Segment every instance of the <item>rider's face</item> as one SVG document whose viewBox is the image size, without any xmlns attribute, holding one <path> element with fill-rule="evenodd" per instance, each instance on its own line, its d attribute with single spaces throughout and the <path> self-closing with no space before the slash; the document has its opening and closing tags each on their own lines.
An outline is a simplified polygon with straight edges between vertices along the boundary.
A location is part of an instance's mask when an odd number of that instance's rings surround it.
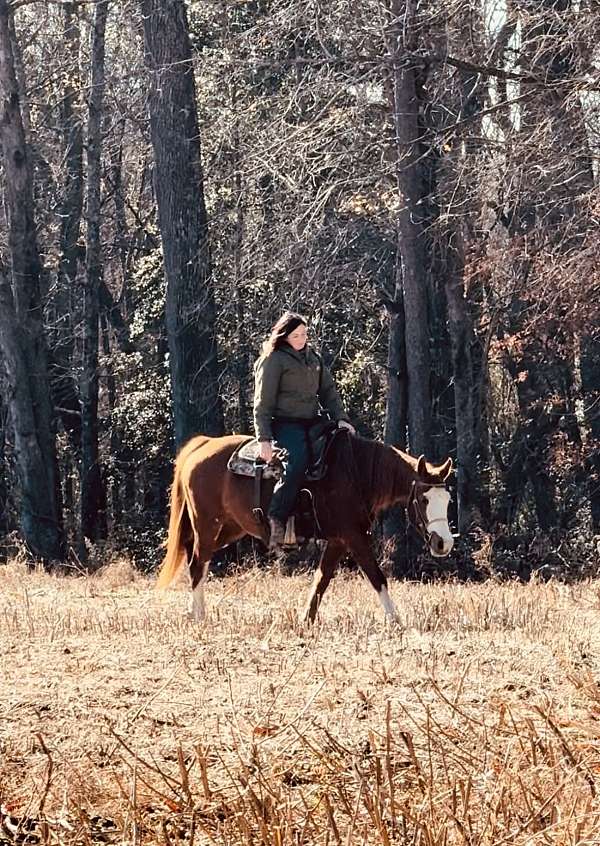
<svg viewBox="0 0 600 846">
<path fill-rule="evenodd" d="M 286 336 L 286 341 L 294 350 L 299 351 L 303 349 L 307 341 L 307 328 L 304 324 L 300 324 L 299 326 Z"/>
</svg>

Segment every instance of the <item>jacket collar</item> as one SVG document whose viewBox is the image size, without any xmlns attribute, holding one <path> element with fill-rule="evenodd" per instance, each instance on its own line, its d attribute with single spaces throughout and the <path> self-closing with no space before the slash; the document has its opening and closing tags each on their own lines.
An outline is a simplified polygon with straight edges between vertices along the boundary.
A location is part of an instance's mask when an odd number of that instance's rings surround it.
<svg viewBox="0 0 600 846">
<path fill-rule="evenodd" d="M 298 351 L 294 350 L 289 344 L 285 343 L 277 349 L 289 355 L 301 363 L 306 364 L 311 356 L 312 352 L 312 349 L 308 343 L 302 350 Z"/>
</svg>

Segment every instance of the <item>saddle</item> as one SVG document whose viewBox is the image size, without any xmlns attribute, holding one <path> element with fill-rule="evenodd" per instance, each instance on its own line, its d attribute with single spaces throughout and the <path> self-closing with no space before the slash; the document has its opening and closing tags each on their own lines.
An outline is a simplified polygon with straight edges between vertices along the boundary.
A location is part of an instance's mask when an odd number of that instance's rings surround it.
<svg viewBox="0 0 600 846">
<path fill-rule="evenodd" d="M 239 446 L 231 456 L 226 468 L 235 474 L 254 478 L 259 474 L 265 479 L 271 478 L 277 480 L 283 475 L 283 467 L 288 455 L 287 450 L 275 446 L 272 462 L 267 464 L 260 459 L 260 443 L 255 439 L 251 439 Z M 307 436 L 310 456 L 309 465 L 305 477 L 307 481 L 319 481 L 326 475 L 327 469 L 326 458 L 331 444 L 338 430 L 337 425 L 329 421 L 319 421 L 307 427 Z"/>
<path fill-rule="evenodd" d="M 227 467 L 233 474 L 254 478 L 254 503 L 253 514 L 258 522 L 264 522 L 264 512 L 262 506 L 262 479 L 270 479 L 275 482 L 281 478 L 288 455 L 287 450 L 275 447 L 272 461 L 268 464 L 260 459 L 260 444 L 256 439 L 252 439 L 239 446 L 229 459 Z M 328 420 L 308 421 L 307 434 L 309 453 L 309 464 L 305 477 L 306 482 L 319 481 L 325 477 L 328 469 L 327 459 L 330 447 L 339 430 L 336 424 Z M 304 488 L 300 493 L 295 514 L 288 519 L 284 545 L 293 545 L 301 539 L 296 534 L 296 523 L 302 523 L 304 536 L 318 536 L 319 529 L 311 492 Z"/>
<path fill-rule="evenodd" d="M 268 465 L 260 457 L 260 442 L 255 439 L 251 439 L 240 445 L 228 459 L 227 469 L 236 475 L 255 477 L 258 473 L 264 478 L 278 480 L 283 474 L 283 463 L 287 458 L 287 450 L 276 447 L 273 452 L 273 459 Z"/>
</svg>

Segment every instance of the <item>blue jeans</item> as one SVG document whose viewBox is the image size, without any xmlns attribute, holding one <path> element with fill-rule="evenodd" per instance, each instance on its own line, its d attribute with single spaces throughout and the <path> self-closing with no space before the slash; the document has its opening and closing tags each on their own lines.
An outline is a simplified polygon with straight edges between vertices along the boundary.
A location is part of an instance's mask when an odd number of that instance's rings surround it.
<svg viewBox="0 0 600 846">
<path fill-rule="evenodd" d="M 282 477 L 276 484 L 268 510 L 268 516 L 276 519 L 285 524 L 289 515 L 293 512 L 297 497 L 304 480 L 309 461 L 309 450 L 307 436 L 307 427 L 301 423 L 274 420 L 272 426 L 274 439 L 277 446 L 284 448 L 288 451 L 289 457 L 284 463 L 284 472 Z"/>
</svg>

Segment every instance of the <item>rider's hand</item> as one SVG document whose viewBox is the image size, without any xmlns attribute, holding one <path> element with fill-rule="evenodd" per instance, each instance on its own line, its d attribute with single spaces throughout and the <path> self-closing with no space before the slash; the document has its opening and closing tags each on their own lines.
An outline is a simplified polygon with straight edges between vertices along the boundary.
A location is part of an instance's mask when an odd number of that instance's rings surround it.
<svg viewBox="0 0 600 846">
<path fill-rule="evenodd" d="M 356 431 L 353 425 L 347 421 L 345 420 L 339 420 L 337 424 L 339 429 L 340 428 L 347 429 L 351 434 L 355 435 Z"/>
<path fill-rule="evenodd" d="M 273 446 L 271 441 L 260 441 L 260 458 L 267 463 L 270 463 L 273 457 Z"/>
</svg>

